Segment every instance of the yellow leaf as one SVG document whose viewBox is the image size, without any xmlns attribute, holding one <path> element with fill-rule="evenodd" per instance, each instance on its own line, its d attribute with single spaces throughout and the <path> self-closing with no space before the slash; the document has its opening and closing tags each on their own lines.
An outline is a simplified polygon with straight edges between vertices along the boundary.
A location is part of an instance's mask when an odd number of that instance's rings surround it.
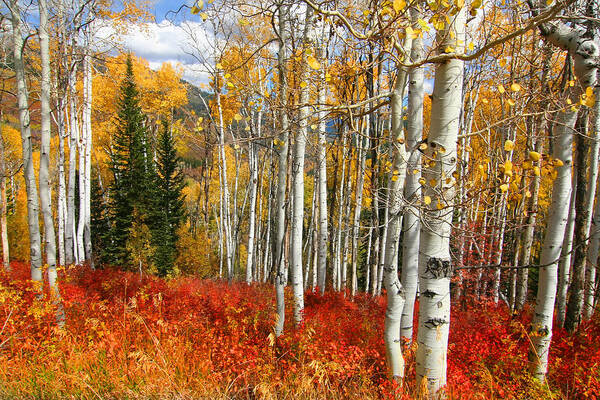
<svg viewBox="0 0 600 400">
<path fill-rule="evenodd" d="M 468 45 L 468 49 L 469 51 L 473 51 L 475 46 L 474 45 L 473 41 L 472 43 L 471 41 Z"/>
<path fill-rule="evenodd" d="M 223 67 L 221 63 L 217 63 L 215 67 L 217 68 L 215 69 L 223 69 Z"/>
<path fill-rule="evenodd" d="M 482 103 L 487 104 L 489 103 L 489 100 L 485 98 L 483 98 L 482 101 Z"/>
<path fill-rule="evenodd" d="M 249 125 L 248 125 L 245 127 L 245 131 L 250 131 L 251 129 Z"/>
<path fill-rule="evenodd" d="M 555 159 L 554 162 L 553 162 L 555 166 L 560 167 L 564 165 L 563 161 L 559 159 Z"/>
<path fill-rule="evenodd" d="M 437 204 L 436 205 L 437 209 L 440 210 L 444 208 L 443 204 L 438 200 Z"/>
<path fill-rule="evenodd" d="M 430 30 L 430 28 L 427 22 L 424 20 L 420 18 L 417 21 L 418 23 L 424 31 L 429 32 Z"/>
<path fill-rule="evenodd" d="M 404 0 L 394 0 L 393 3 L 393 7 L 397 14 L 398 13 L 406 8 L 406 1 Z"/>
<path fill-rule="evenodd" d="M 198 117 L 198 122 L 199 124 L 203 122 L 203 117 Z"/>
<path fill-rule="evenodd" d="M 514 142 L 510 140 L 506 140 L 504 146 L 504 150 L 508 152 L 508 151 L 512 151 L 514 148 Z"/>
<path fill-rule="evenodd" d="M 521 90 L 521 86 L 517 83 L 513 83 L 512 85 L 511 83 L 511 90 L 515 92 L 517 92 Z"/>
<path fill-rule="evenodd" d="M 320 69 L 321 65 L 316 59 L 314 56 L 310 55 L 306 58 L 308 64 L 312 69 L 316 70 Z"/>
<path fill-rule="evenodd" d="M 316 130 L 318 126 L 315 124 L 313 124 L 309 127 L 313 130 Z"/>
<path fill-rule="evenodd" d="M 502 192 L 506 192 L 507 191 L 509 186 L 507 185 L 509 184 L 504 183 L 506 184 L 502 184 L 500 187 L 500 188 Z"/>
<path fill-rule="evenodd" d="M 236 121 L 240 121 L 244 118 L 238 113 L 237 112 L 234 116 L 234 118 Z"/>
<path fill-rule="evenodd" d="M 457 9 L 461 10 L 464 6 L 465 1 L 463 0 L 454 0 L 454 3 L 457 8 Z"/>
<path fill-rule="evenodd" d="M 529 198 L 530 197 L 533 195 L 531 193 L 528 189 L 525 193 L 525 197 Z"/>
<path fill-rule="evenodd" d="M 431 202 L 431 197 L 429 196 L 424 196 L 423 200 L 424 204 L 429 205 Z"/>
<path fill-rule="evenodd" d="M 300 83 L 300 87 L 302 88 L 306 88 L 307 87 L 307 83 L 303 81 L 303 82 Z"/>
<path fill-rule="evenodd" d="M 398 176 L 396 175 L 395 174 L 392 178 L 392 181 L 397 181 L 398 180 Z"/>
<path fill-rule="evenodd" d="M 512 99 L 508 99 L 507 101 L 510 106 L 514 106 L 515 105 L 515 101 Z"/>
<path fill-rule="evenodd" d="M 235 87 L 233 86 L 235 85 L 231 82 L 227 82 L 227 86 L 231 88 Z"/>
<path fill-rule="evenodd" d="M 425 185 L 426 181 L 426 180 L 425 178 L 421 178 L 420 177 L 419 182 L 421 185 Z"/>
<path fill-rule="evenodd" d="M 538 166 L 534 166 L 536 167 L 533 167 L 533 171 L 536 176 L 540 176 L 540 168 Z"/>
<path fill-rule="evenodd" d="M 506 160 L 504 164 L 504 169 L 505 173 L 511 171 L 512 171 L 513 164 L 512 163 L 510 160 Z"/>
<path fill-rule="evenodd" d="M 506 93 L 505 92 L 505 89 L 503 85 L 501 83 L 499 86 L 498 84 L 498 88 L 497 86 L 499 92 L 502 94 Z"/>
<path fill-rule="evenodd" d="M 426 143 L 421 143 L 419 147 L 419 149 L 423 151 L 427 149 L 427 147 L 428 147 Z"/>
<path fill-rule="evenodd" d="M 456 50 L 451 46 L 447 46 L 444 51 L 446 52 L 444 53 L 452 53 Z"/>
<path fill-rule="evenodd" d="M 245 26 L 249 24 L 249 22 L 244 18 L 240 18 L 238 21 L 241 26 Z"/>
<path fill-rule="evenodd" d="M 533 161 L 539 161 L 541 157 L 541 154 L 537 152 L 533 151 L 530 151 L 529 154 L 529 158 Z"/>
<path fill-rule="evenodd" d="M 206 21 L 208 18 L 208 14 L 204 12 L 203 11 L 200 15 L 203 21 Z"/>
<path fill-rule="evenodd" d="M 429 182 L 430 186 L 432 187 L 436 186 L 437 182 L 435 179 L 431 179 Z"/>
</svg>

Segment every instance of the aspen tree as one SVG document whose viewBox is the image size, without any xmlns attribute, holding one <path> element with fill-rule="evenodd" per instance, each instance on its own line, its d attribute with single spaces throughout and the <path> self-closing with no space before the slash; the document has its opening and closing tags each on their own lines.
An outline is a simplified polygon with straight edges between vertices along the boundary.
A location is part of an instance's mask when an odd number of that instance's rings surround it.
<svg viewBox="0 0 600 400">
<path fill-rule="evenodd" d="M 17 100 L 19 112 L 19 121 L 21 132 L 23 167 L 27 198 L 27 218 L 29 231 L 30 251 L 31 278 L 41 286 L 42 280 L 42 262 L 41 241 L 39 225 L 39 211 L 38 192 L 34 170 L 32 151 L 32 143 L 29 108 L 29 95 L 26 81 L 23 57 L 24 43 L 22 29 L 21 11 L 17 0 L 11 0 L 8 5 L 10 10 L 12 26 L 14 67 L 16 77 L 17 93 Z"/>
<path fill-rule="evenodd" d="M 404 197 L 407 204 L 404 210 L 403 224 L 402 281 L 406 297 L 401 320 L 401 337 L 408 341 L 412 341 L 414 307 L 418 281 L 419 233 L 420 226 L 419 217 L 419 207 L 421 199 L 421 187 L 419 180 L 421 176 L 420 167 L 421 161 L 420 152 L 416 145 L 422 140 L 423 126 L 424 72 L 424 67 L 411 68 L 409 75 L 406 138 L 406 146 L 409 152 L 406 179 L 404 190 Z M 423 45 L 421 36 L 412 39 L 411 56 L 411 62 L 419 61 L 423 56 Z M 417 29 L 420 13 L 416 5 L 410 9 L 413 29 Z"/>
<path fill-rule="evenodd" d="M 390 371 L 393 379 L 402 384 L 404 377 L 404 359 L 402 353 L 400 334 L 402 313 L 405 301 L 405 291 L 402 284 L 398 278 L 398 264 L 399 240 L 402 224 L 402 214 L 404 207 L 403 193 L 406 176 L 407 158 L 405 135 L 402 122 L 403 118 L 402 107 L 408 75 L 407 68 L 401 67 L 398 71 L 391 99 L 391 120 L 392 124 L 391 139 L 392 155 L 393 159 L 388 176 L 388 193 L 386 206 L 389 210 L 389 221 L 387 227 L 387 240 L 384 258 L 384 279 L 387 296 L 387 304 L 385 316 L 384 340 Z M 407 37 L 404 44 L 404 50 L 406 54 L 411 54 L 412 39 Z"/>
<path fill-rule="evenodd" d="M 452 58 L 436 65 L 435 72 L 430 128 L 427 145 L 423 156 L 429 167 L 423 169 L 423 176 L 428 184 L 423 189 L 423 194 L 431 199 L 430 204 L 424 207 L 420 235 L 419 282 L 421 292 L 419 317 L 418 344 L 416 359 L 417 384 L 422 388 L 427 388 L 430 397 L 437 398 L 441 396 L 440 391 L 446 384 L 447 353 L 450 318 L 450 281 L 452 274 L 452 261 L 450 257 L 450 240 L 456 183 L 454 177 L 457 160 L 457 141 L 462 103 L 461 98 L 463 82 L 464 62 L 457 58 Z M 465 7 L 457 7 L 456 13 L 442 29 L 438 30 L 436 40 L 439 53 L 463 53 L 465 45 L 466 11 Z"/>
<path fill-rule="evenodd" d="M 275 325 L 275 335 L 280 336 L 283 332 L 285 317 L 285 310 L 284 289 L 286 281 L 285 264 L 283 257 L 286 226 L 286 196 L 288 161 L 288 151 L 289 131 L 287 111 L 288 93 L 287 66 L 288 30 L 289 6 L 283 2 L 278 5 L 279 50 L 278 55 L 279 95 L 280 111 L 280 133 L 276 147 L 279 154 L 278 176 L 276 194 L 276 204 L 275 215 L 276 219 L 274 241 L 274 255 L 273 264 L 275 271 L 275 280 L 277 311 L 277 321 Z"/>
</svg>

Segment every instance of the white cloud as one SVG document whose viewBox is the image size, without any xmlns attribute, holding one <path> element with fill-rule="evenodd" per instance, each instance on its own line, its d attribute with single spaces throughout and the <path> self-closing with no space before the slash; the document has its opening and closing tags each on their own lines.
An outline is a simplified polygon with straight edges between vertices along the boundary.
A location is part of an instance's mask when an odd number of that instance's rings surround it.
<svg viewBox="0 0 600 400">
<path fill-rule="evenodd" d="M 117 35 L 113 27 L 108 24 L 98 25 L 95 30 L 95 39 L 100 49 L 107 49 L 112 48 L 107 44 L 116 42 L 121 49 L 131 51 L 136 55 L 145 59 L 149 62 L 151 68 L 158 69 L 162 63 L 168 62 L 174 65 L 179 64 L 184 68 L 184 79 L 196 85 L 207 84 L 209 79 L 209 65 L 215 65 L 211 55 L 211 43 L 215 41 L 204 29 L 201 24 L 193 22 L 186 22 L 176 25 L 166 19 L 158 23 L 149 23 L 142 26 L 131 26 L 125 35 Z"/>
</svg>

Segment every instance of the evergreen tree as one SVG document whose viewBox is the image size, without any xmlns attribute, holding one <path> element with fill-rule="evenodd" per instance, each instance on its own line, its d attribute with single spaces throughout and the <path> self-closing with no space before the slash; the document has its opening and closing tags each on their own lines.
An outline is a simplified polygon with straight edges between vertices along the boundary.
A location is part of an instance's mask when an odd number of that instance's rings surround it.
<svg viewBox="0 0 600 400">
<path fill-rule="evenodd" d="M 157 161 L 156 188 L 154 220 L 155 226 L 153 238 L 156 248 L 154 259 L 159 275 L 163 276 L 172 270 L 176 254 L 177 231 L 184 218 L 184 203 L 182 193 L 184 185 L 183 175 L 179 164 L 180 160 L 176 152 L 174 140 L 171 130 L 166 122 L 163 122 L 163 128 L 158 141 L 157 152 Z"/>
<path fill-rule="evenodd" d="M 120 87 L 119 108 L 116 132 L 114 136 L 110 153 L 110 167 L 113 177 L 113 181 L 109 189 L 108 215 L 111 227 L 104 253 L 106 261 L 116 265 L 127 265 L 131 262 L 126 246 L 133 220 L 134 210 L 147 224 L 151 211 L 151 201 L 156 179 L 149 145 L 148 134 L 146 126 L 146 118 L 139 104 L 139 94 L 134 78 L 131 60 L 128 56 L 125 77 Z"/>
<path fill-rule="evenodd" d="M 105 201 L 105 194 L 103 190 L 100 186 L 98 178 L 93 174 L 91 185 L 90 223 L 91 235 L 91 239 L 95 249 L 99 249 L 95 254 L 96 258 L 94 262 L 101 265 L 108 262 L 107 255 L 105 251 L 107 243 L 110 239 L 110 224 L 107 218 L 107 209 Z"/>
</svg>

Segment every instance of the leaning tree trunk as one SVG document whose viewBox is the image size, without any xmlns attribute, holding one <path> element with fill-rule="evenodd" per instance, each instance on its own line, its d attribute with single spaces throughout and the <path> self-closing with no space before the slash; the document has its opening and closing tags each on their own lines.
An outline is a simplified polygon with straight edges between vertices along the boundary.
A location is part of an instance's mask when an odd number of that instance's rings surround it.
<svg viewBox="0 0 600 400">
<path fill-rule="evenodd" d="M 577 115 L 576 111 L 569 109 L 559 115 L 559 120 L 554 130 L 556 141 L 554 148 L 554 157 L 562 161 L 563 166 L 555 166 L 557 173 L 553 186 L 552 201 L 549 212 L 548 222 L 540 259 L 541 267 L 539 273 L 539 279 L 535 313 L 532 322 L 532 340 L 533 348 L 530 352 L 531 368 L 533 374 L 541 381 L 545 380 L 547 369 L 549 348 L 552 334 L 553 312 L 555 303 L 557 280 L 557 267 L 568 217 L 568 208 L 563 205 L 568 203 L 571 190 L 572 142 Z M 558 47 L 569 52 L 573 58 L 575 75 L 578 79 L 578 84 L 584 88 L 590 86 L 595 78 L 596 67 L 594 61 L 598 54 L 598 48 L 594 42 L 584 37 L 582 32 L 569 27 L 561 22 L 540 25 L 540 30 L 549 42 Z M 579 98 L 579 93 L 575 93 L 575 98 Z"/>
<path fill-rule="evenodd" d="M 387 294 L 387 303 L 384 328 L 384 340 L 389 367 L 393 379 L 401 385 L 404 377 L 404 360 L 400 335 L 401 319 L 405 301 L 405 291 L 398 277 L 398 263 L 399 239 L 402 225 L 403 195 L 407 166 L 407 156 L 403 125 L 402 104 L 405 92 L 408 72 L 405 68 L 399 68 L 391 99 L 391 114 L 392 128 L 391 147 L 393 162 L 388 175 L 388 190 L 386 206 L 389 210 L 389 221 L 387 227 L 387 242 L 384 257 L 384 281 Z M 405 39 L 404 50 L 409 54 L 413 39 Z"/>
<path fill-rule="evenodd" d="M 464 62 L 458 59 L 450 59 L 447 61 L 436 65 L 428 145 L 423 156 L 431 165 L 423 170 L 423 176 L 429 184 L 423 188 L 423 194 L 431 199 L 430 204 L 424 206 L 420 238 L 419 281 L 421 291 L 419 316 L 418 345 L 416 356 L 417 386 L 427 389 L 430 397 L 437 398 L 441 396 L 440 391 L 446 384 L 446 372 L 448 341 L 450 318 L 450 282 L 452 275 L 452 262 L 450 256 L 450 240 L 456 183 L 453 177 L 457 161 L 457 140 L 462 104 L 461 97 L 462 93 Z M 455 15 L 451 24 L 443 30 L 438 31 L 438 38 L 440 52 L 446 51 L 449 47 L 459 53 L 463 52 L 465 39 L 466 11 L 464 7 Z"/>
<path fill-rule="evenodd" d="M 23 165 L 23 169 L 27 198 L 27 216 L 29 233 L 30 249 L 31 277 L 33 281 L 39 282 L 41 291 L 42 275 L 42 262 L 41 241 L 39 225 L 39 212 L 38 193 L 32 155 L 32 141 L 30 125 L 29 104 L 23 58 L 24 41 L 21 35 L 22 31 L 20 9 L 17 0 L 11 0 L 9 4 L 13 29 L 13 46 L 14 68 L 16 77 L 17 93 L 17 100 L 19 111 L 19 120 L 21 132 Z"/>
<path fill-rule="evenodd" d="M 420 228 L 419 213 L 419 203 L 421 199 L 421 187 L 419 181 L 421 174 L 420 168 L 421 162 L 420 152 L 417 148 L 417 143 L 422 140 L 423 124 L 424 74 L 424 67 L 417 67 L 410 70 L 407 112 L 406 145 L 409 152 L 408 156 L 407 175 L 404 190 L 404 197 L 407 203 L 404 210 L 403 223 L 404 234 L 403 238 L 402 267 L 402 281 L 406 297 L 401 319 L 401 337 L 409 342 L 412 341 L 413 331 L 414 308 L 418 282 L 419 232 Z M 413 62 L 421 59 L 423 55 L 423 45 L 420 36 L 413 39 L 411 54 L 411 58 Z M 421 14 L 415 8 L 411 8 L 411 15 L 415 29 Z"/>
</svg>

